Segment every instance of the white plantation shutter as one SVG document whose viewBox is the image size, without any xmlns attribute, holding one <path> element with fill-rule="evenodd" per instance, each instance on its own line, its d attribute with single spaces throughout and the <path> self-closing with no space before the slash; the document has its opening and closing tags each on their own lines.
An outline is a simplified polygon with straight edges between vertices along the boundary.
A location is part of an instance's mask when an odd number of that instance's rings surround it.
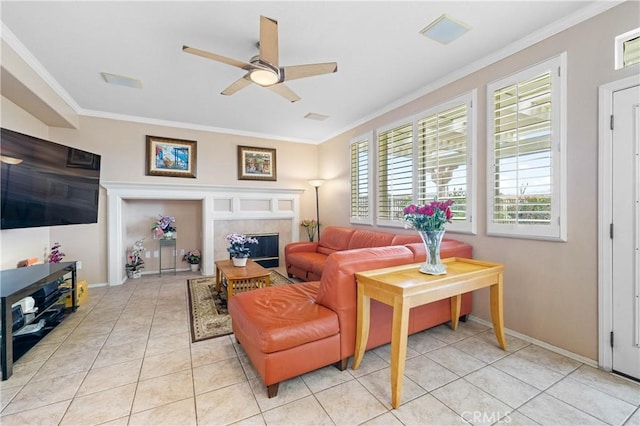
<svg viewBox="0 0 640 426">
<path fill-rule="evenodd" d="M 369 166 L 370 160 L 370 150 L 372 135 L 368 134 L 351 140 L 350 149 L 351 183 L 351 200 L 350 211 L 351 223 L 372 223 L 372 219 L 370 211 L 370 205 L 372 205 L 372 192 L 370 188 L 371 175 Z"/>
<path fill-rule="evenodd" d="M 418 142 L 417 165 L 417 181 L 418 187 L 417 204 L 425 204 L 437 197 L 442 200 L 451 199 L 455 201 L 451 208 L 453 213 L 452 224 L 446 227 L 451 230 L 476 232 L 471 223 L 473 192 L 472 178 L 473 128 L 473 120 L 471 114 L 471 108 L 474 92 L 426 113 L 424 117 L 417 120 L 417 138 Z"/>
<path fill-rule="evenodd" d="M 378 133 L 378 187 L 377 210 L 377 224 L 398 225 L 402 216 L 402 209 L 412 201 L 413 175 L 413 122 L 407 122 Z"/>
<path fill-rule="evenodd" d="M 626 67 L 639 63 L 640 63 L 640 36 L 636 36 L 636 37 L 625 41 L 623 44 L 623 66 Z"/>
<path fill-rule="evenodd" d="M 489 234 L 540 238 L 563 239 L 564 232 L 562 212 L 564 203 L 564 169 L 561 157 L 564 153 L 561 120 L 564 102 L 563 97 L 562 61 L 559 57 L 488 86 L 489 111 L 493 112 L 488 131 L 488 221 Z"/>
</svg>

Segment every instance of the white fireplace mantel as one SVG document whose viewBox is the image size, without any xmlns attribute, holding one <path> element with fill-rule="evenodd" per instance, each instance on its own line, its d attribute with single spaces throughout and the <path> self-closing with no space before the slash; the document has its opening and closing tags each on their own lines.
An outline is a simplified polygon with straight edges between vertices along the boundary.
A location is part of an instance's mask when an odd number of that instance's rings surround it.
<svg viewBox="0 0 640 426">
<path fill-rule="evenodd" d="M 300 195 L 305 189 L 268 187 L 263 188 L 222 186 L 214 185 L 130 183 L 116 182 L 100 182 L 107 192 L 107 222 L 108 282 L 109 286 L 122 284 L 127 279 L 123 262 L 126 250 L 124 244 L 125 230 L 123 218 L 123 203 L 127 200 L 202 200 L 202 233 L 203 261 L 201 268 L 203 274 L 209 276 L 214 274 L 214 265 L 212 259 L 214 251 L 214 229 L 216 220 L 248 220 L 291 219 L 291 236 L 297 240 L 299 236 L 299 225 Z"/>
</svg>

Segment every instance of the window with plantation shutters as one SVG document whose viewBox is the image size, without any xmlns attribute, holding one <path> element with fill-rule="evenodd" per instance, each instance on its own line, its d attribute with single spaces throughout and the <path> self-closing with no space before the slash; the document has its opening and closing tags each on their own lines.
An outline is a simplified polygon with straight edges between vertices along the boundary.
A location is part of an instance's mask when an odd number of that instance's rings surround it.
<svg viewBox="0 0 640 426">
<path fill-rule="evenodd" d="M 640 27 L 639 27 L 620 35 L 615 38 L 615 70 L 632 66 L 636 64 L 640 63 Z"/>
<path fill-rule="evenodd" d="M 372 224 L 372 216 L 370 212 L 370 208 L 373 204 L 372 199 L 372 194 L 369 187 L 371 180 L 370 165 L 370 149 L 372 137 L 371 132 L 369 134 L 355 138 L 350 144 L 351 193 L 350 217 L 351 223 L 359 223 Z"/>
<path fill-rule="evenodd" d="M 382 225 L 399 225 L 402 217 L 402 209 L 412 201 L 413 175 L 413 122 L 406 122 L 378 132 L 378 154 L 377 159 L 378 163 L 377 224 Z"/>
<path fill-rule="evenodd" d="M 474 146 L 472 108 L 475 91 L 442 105 L 419 116 L 416 123 L 418 147 L 417 158 L 417 204 L 425 204 L 436 198 L 443 200 L 450 199 L 455 202 L 451 207 L 453 215 L 451 224 L 446 225 L 448 230 L 475 233 L 475 224 L 472 220 L 474 210 L 474 187 L 472 167 L 472 160 L 475 150 Z"/>
<path fill-rule="evenodd" d="M 488 111 L 491 116 L 488 125 L 488 164 L 487 168 L 488 218 L 488 234 L 495 235 L 566 240 L 565 185 L 566 167 L 564 143 L 564 126 L 566 82 L 564 75 L 566 58 L 564 54 L 560 56 L 487 86 Z"/>
</svg>

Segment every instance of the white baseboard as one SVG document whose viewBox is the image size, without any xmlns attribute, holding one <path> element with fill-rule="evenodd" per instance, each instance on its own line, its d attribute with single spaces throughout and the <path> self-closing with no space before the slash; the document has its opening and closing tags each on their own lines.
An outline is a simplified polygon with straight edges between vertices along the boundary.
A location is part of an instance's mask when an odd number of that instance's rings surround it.
<svg viewBox="0 0 640 426">
<path fill-rule="evenodd" d="M 504 333 L 528 342 L 544 348 L 551 351 L 567 357 L 592 367 L 598 368 L 598 364 L 596 360 L 593 360 L 580 355 L 555 346 L 523 334 L 506 328 Z M 470 315 L 468 319 L 481 324 L 493 328 L 492 322 L 486 321 L 480 318 Z"/>
</svg>

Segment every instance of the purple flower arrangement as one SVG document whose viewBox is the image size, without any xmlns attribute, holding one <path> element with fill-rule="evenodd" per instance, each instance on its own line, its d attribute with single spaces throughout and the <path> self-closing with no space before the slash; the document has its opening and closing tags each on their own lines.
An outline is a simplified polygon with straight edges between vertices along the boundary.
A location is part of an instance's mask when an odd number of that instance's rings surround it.
<svg viewBox="0 0 640 426">
<path fill-rule="evenodd" d="M 249 257 L 250 253 L 250 248 L 245 246 L 245 244 L 258 244 L 258 240 L 256 238 L 248 237 L 244 234 L 240 233 L 233 233 L 226 236 L 226 240 L 229 245 L 227 249 L 231 256 L 232 257 L 240 258 L 244 258 Z"/>
</svg>

